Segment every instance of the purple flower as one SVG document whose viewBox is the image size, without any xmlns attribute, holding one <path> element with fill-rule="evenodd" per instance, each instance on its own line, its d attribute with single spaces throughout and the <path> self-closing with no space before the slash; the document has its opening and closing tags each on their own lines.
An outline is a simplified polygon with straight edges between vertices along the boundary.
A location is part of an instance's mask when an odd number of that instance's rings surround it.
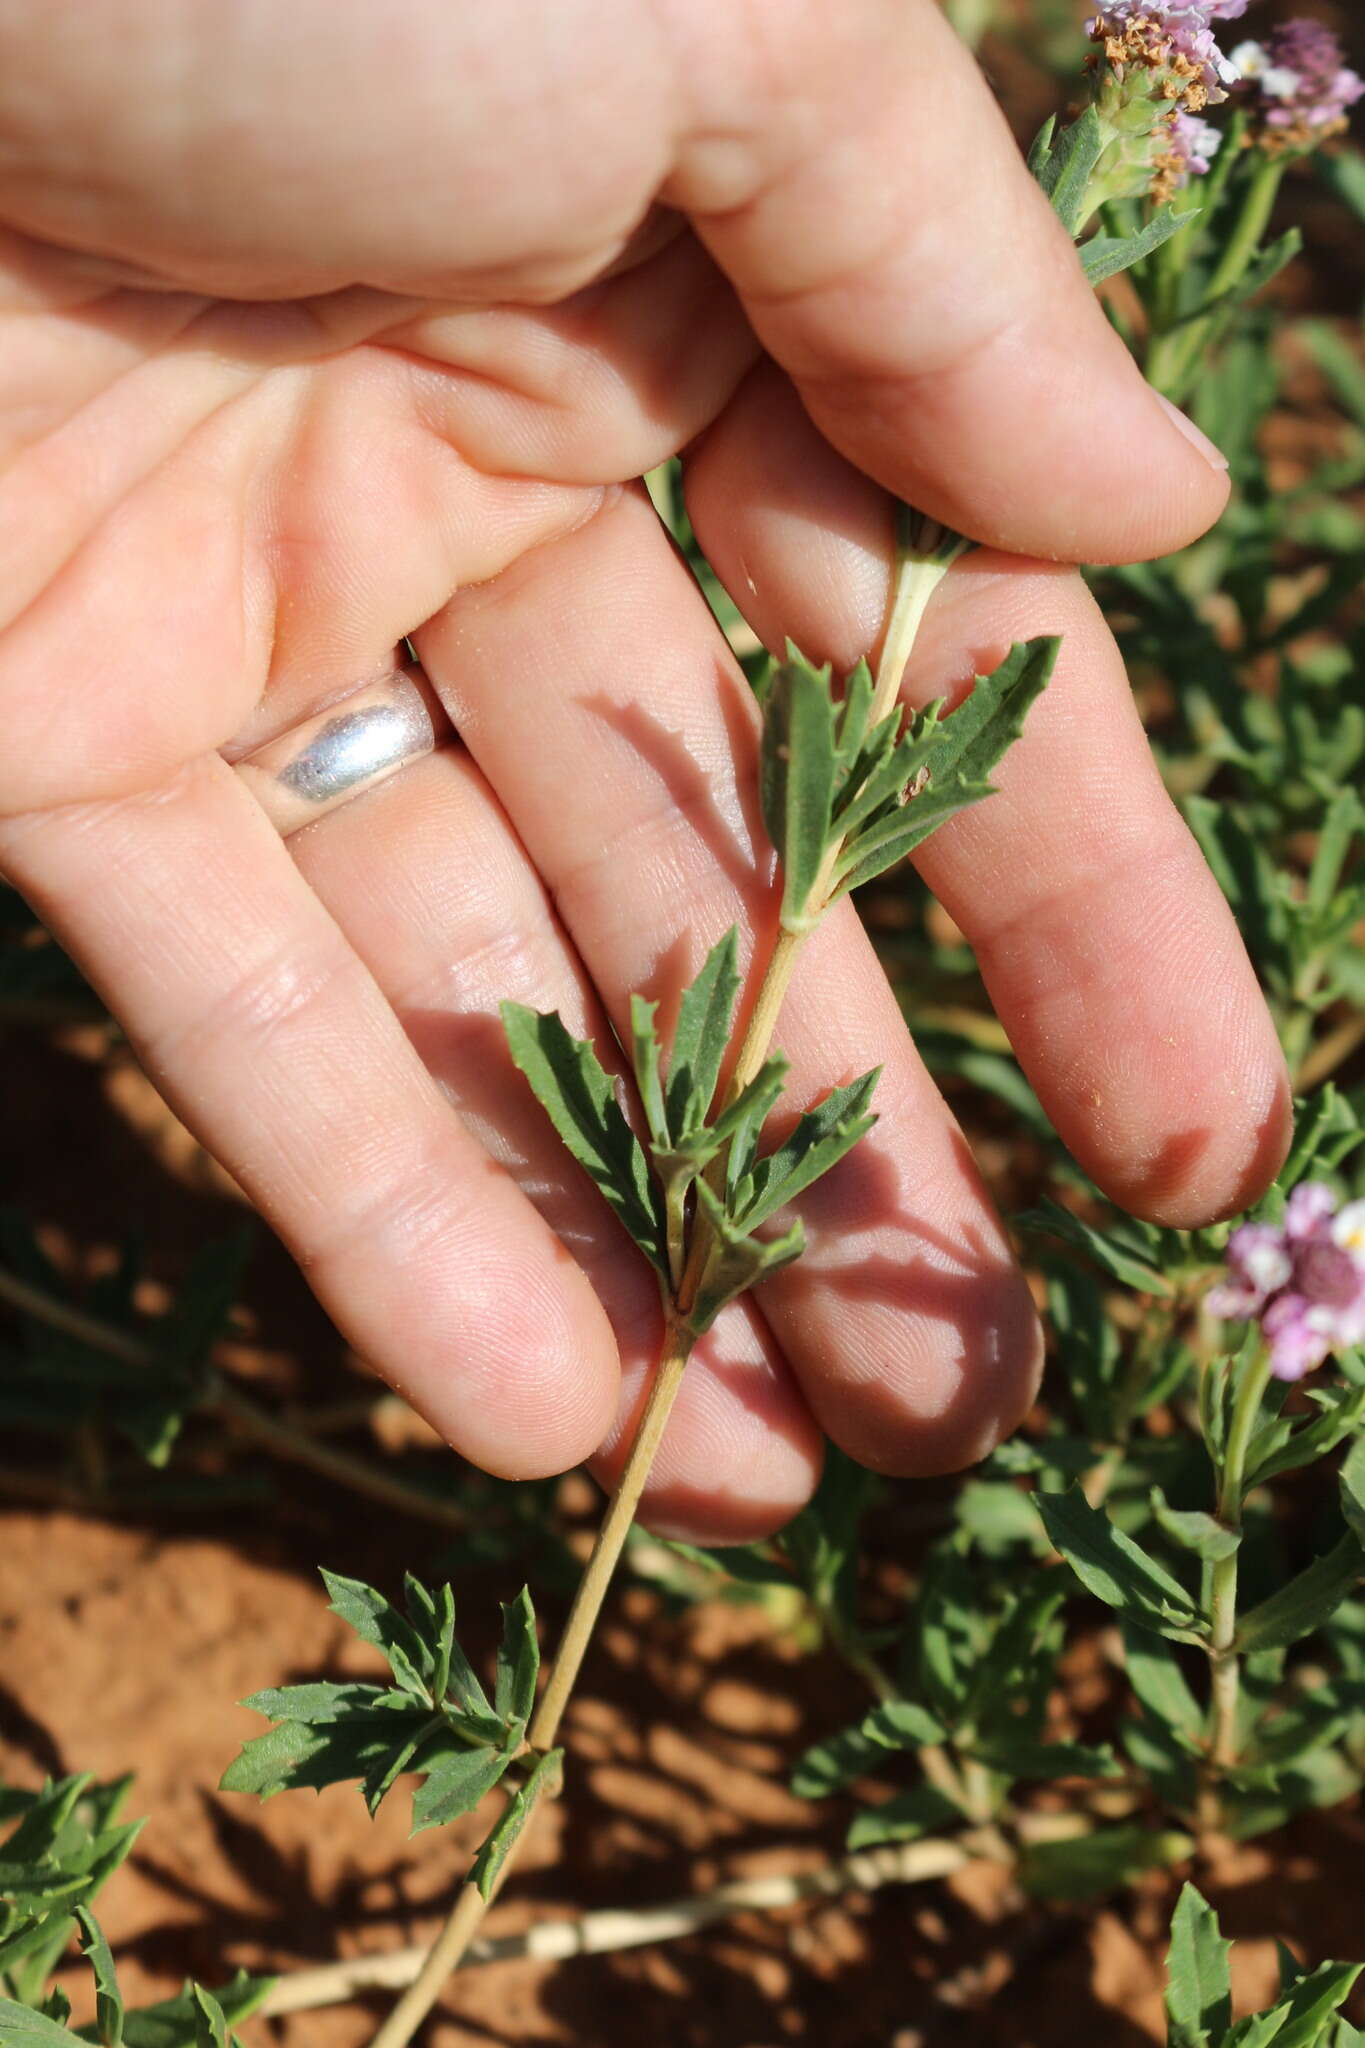
<svg viewBox="0 0 1365 2048">
<path fill-rule="evenodd" d="M 1247 90 L 1248 105 L 1263 141 L 1270 147 L 1306 149 L 1345 128 L 1348 109 L 1365 94 L 1365 82 L 1346 63 L 1337 37 L 1321 23 L 1299 18 L 1273 29 L 1264 43 L 1249 41 L 1233 52 L 1232 60 Z"/>
<path fill-rule="evenodd" d="M 1331 1353 L 1365 1342 L 1365 1200 L 1339 1207 L 1332 1191 L 1319 1183 L 1304 1183 L 1289 1196 L 1282 1225 L 1255 1223 L 1241 1226 L 1228 1241 L 1227 1278 L 1208 1293 L 1207 1306 L 1213 1315 L 1230 1321 L 1258 1321 L 1269 1347 L 1272 1372 L 1282 1380 L 1297 1380 L 1323 1363 Z"/>
</svg>

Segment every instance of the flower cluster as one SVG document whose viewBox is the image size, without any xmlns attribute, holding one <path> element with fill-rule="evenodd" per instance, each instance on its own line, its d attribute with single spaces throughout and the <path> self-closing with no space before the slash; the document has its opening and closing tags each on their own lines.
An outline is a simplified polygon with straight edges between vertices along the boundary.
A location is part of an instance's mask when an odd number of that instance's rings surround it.
<svg viewBox="0 0 1365 2048">
<path fill-rule="evenodd" d="M 1163 98 L 1195 116 L 1206 106 L 1227 97 L 1225 89 L 1236 78 L 1235 68 L 1216 43 L 1213 24 L 1242 16 L 1248 0 L 1112 0 L 1087 24 L 1089 33 L 1101 46 L 1107 65 L 1121 75 L 1133 67 L 1151 74 Z"/>
<path fill-rule="evenodd" d="M 1311 1181 L 1296 1188 L 1288 1199 L 1282 1224 L 1254 1223 L 1239 1227 L 1228 1243 L 1228 1278 L 1208 1294 L 1207 1307 L 1218 1318 L 1258 1323 L 1268 1343 L 1272 1372 L 1284 1381 L 1298 1380 L 1321 1364 L 1330 1354 L 1365 1342 L 1365 1200 L 1340 1207 L 1330 1188 Z"/>
<path fill-rule="evenodd" d="M 1246 91 L 1246 100 L 1257 142 L 1275 151 L 1304 150 L 1345 129 L 1348 109 L 1365 94 L 1365 82 L 1344 61 L 1342 48 L 1332 31 L 1312 20 L 1294 19 L 1274 29 L 1264 43 L 1247 41 L 1234 50 L 1231 60 Z"/>
</svg>

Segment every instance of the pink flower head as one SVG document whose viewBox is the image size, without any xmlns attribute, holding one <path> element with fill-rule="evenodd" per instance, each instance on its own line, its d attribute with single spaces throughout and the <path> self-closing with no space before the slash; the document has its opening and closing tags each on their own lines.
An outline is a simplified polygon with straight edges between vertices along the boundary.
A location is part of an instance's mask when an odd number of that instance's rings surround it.
<svg viewBox="0 0 1365 2048">
<path fill-rule="evenodd" d="M 1135 63 L 1150 71 L 1167 75 L 1172 100 L 1183 92 L 1186 110 L 1197 114 L 1203 105 L 1226 97 L 1223 88 L 1236 79 L 1234 67 L 1217 44 L 1212 24 L 1241 17 L 1248 0 L 1113 0 L 1087 24 L 1089 34 L 1104 44 L 1112 62 Z"/>
<path fill-rule="evenodd" d="M 1232 61 L 1246 87 L 1249 106 L 1263 139 L 1272 147 L 1305 149 L 1345 128 L 1348 110 L 1365 94 L 1365 82 L 1345 62 L 1339 39 L 1321 23 L 1299 18 L 1274 28 L 1264 43 L 1247 42 L 1233 52 Z"/>
<path fill-rule="evenodd" d="M 1330 1354 L 1365 1342 L 1365 1201 L 1339 1207 L 1333 1191 L 1318 1183 L 1303 1183 L 1289 1196 L 1282 1225 L 1255 1223 L 1242 1226 L 1229 1238 L 1226 1279 L 1210 1291 L 1206 1302 L 1211 1313 L 1227 1321 L 1258 1322 L 1269 1346 L 1272 1371 L 1282 1380 L 1297 1380 L 1323 1363 Z"/>
</svg>

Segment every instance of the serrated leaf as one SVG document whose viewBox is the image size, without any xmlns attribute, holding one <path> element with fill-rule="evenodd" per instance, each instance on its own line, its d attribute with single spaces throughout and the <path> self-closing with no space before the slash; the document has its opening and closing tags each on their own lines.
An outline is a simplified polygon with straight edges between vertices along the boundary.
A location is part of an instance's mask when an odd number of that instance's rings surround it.
<svg viewBox="0 0 1365 2048">
<path fill-rule="evenodd" d="M 663 1213 L 643 1149 L 634 1135 L 617 1100 L 612 1083 L 589 1043 L 573 1038 L 556 1013 L 539 1013 L 518 1004 L 504 1001 L 500 1011 L 511 1055 L 569 1152 L 590 1176 L 637 1245 L 664 1275 L 668 1271 Z"/>
<path fill-rule="evenodd" d="M 856 1145 L 877 1120 L 868 1107 L 881 1072 L 878 1067 L 830 1094 L 799 1118 L 787 1139 L 771 1153 L 757 1162 L 748 1178 L 750 1186 L 737 1189 L 736 1223 L 747 1231 L 757 1228 L 831 1169 Z"/>
<path fill-rule="evenodd" d="M 432 1762 L 421 1785 L 414 1792 L 411 1834 L 445 1823 L 475 1809 L 488 1791 L 498 1782 L 511 1761 L 507 1749 L 489 1747 L 450 1749 Z"/>
<path fill-rule="evenodd" d="M 410 1693 L 361 1682 L 321 1681 L 279 1688 L 267 1688 L 242 1700 L 239 1704 L 270 1719 L 322 1723 L 370 1717 L 377 1719 L 393 1714 L 401 1714 L 423 1723 L 428 1717 Z"/>
<path fill-rule="evenodd" d="M 850 1852 L 886 1843 L 915 1840 L 937 1828 L 960 1821 L 960 1814 L 951 1801 L 931 1786 L 921 1784 L 875 1807 L 861 1810 L 850 1825 L 847 1837 Z"/>
<path fill-rule="evenodd" d="M 400 1715 L 359 1715 L 352 1719 L 317 1724 L 288 1720 L 246 1743 L 220 1779 L 220 1790 L 269 1798 L 287 1789 L 323 1789 L 331 1784 L 356 1780 L 380 1783 L 396 1774 L 396 1759 L 410 1755 L 428 1723 Z"/>
<path fill-rule="evenodd" d="M 1294 1424 L 1291 1418 L 1276 1417 L 1253 1436 L 1244 1491 L 1249 1492 L 1272 1478 L 1320 1460 L 1365 1422 L 1365 1387 L 1340 1386 L 1312 1391 L 1318 1409 L 1311 1419 Z"/>
<path fill-rule="evenodd" d="M 1089 284 L 1096 286 L 1129 268 L 1150 254 L 1198 217 L 1200 209 L 1196 207 L 1177 214 L 1171 207 L 1164 207 L 1152 216 L 1141 228 L 1127 235 L 1113 236 L 1098 233 L 1077 250 Z"/>
<path fill-rule="evenodd" d="M 1238 1623 L 1236 1641 L 1238 1649 L 1247 1654 L 1287 1646 L 1320 1627 L 1365 1577 L 1365 1547 L 1353 1529 L 1347 1531 L 1333 1549 L 1248 1613 Z"/>
<path fill-rule="evenodd" d="M 1165 2002 L 1169 2025 L 1168 2048 L 1209 2048 L 1209 2043 L 1220 2043 L 1231 2022 L 1231 1997 L 1229 1963 L 1232 1943 L 1222 1937 L 1216 1915 L 1192 1883 L 1183 1886 L 1173 1917 L 1167 1963 L 1168 1982 Z"/>
<path fill-rule="evenodd" d="M 828 848 L 838 771 L 835 726 L 836 715 L 828 665 L 818 670 L 789 644 L 786 660 L 775 671 L 766 696 L 760 754 L 760 797 L 765 824 L 780 861 L 783 885 L 781 919 L 786 930 L 803 930 L 824 906 L 812 900 Z"/>
<path fill-rule="evenodd" d="M 1064 1495 L 1036 1495 L 1036 1503 L 1050 1540 L 1091 1593 L 1136 1624 L 1176 1640 L 1200 1640 L 1199 1618 L 1188 1593 L 1170 1573 L 1114 1524 L 1108 1515 L 1091 1507 L 1078 1485 Z"/>
<path fill-rule="evenodd" d="M 1223 2048 L 1270 2048 L 1288 2018 L 1288 2007 L 1280 2006 L 1264 2012 L 1249 2016 L 1238 2022 L 1224 2038 Z"/>
<path fill-rule="evenodd" d="M 677 1023 L 670 1050 L 666 1096 L 668 1125 L 675 1139 L 705 1123 L 713 1099 L 727 1046 L 741 979 L 738 966 L 738 932 L 733 926 L 710 951 L 699 973 L 681 998 Z"/>
<path fill-rule="evenodd" d="M 424 1702 L 429 1699 L 429 1684 L 434 1668 L 434 1655 L 412 1623 L 372 1586 L 322 1569 L 320 1575 L 328 1592 L 331 1609 L 363 1640 L 378 1648 L 387 1660 L 398 1686 Z"/>
<path fill-rule="evenodd" d="M 494 1711 L 498 1719 L 510 1727 L 523 1728 L 534 1704 L 540 1660 L 534 1609 L 528 1589 L 524 1587 L 516 1600 L 502 1605 L 503 1631 L 497 1658 Z"/>
<path fill-rule="evenodd" d="M 732 1223 L 722 1204 L 704 1180 L 697 1183 L 698 1211 L 705 1217 L 714 1242 L 687 1323 L 697 1336 L 708 1330 L 723 1306 L 769 1275 L 799 1257 L 805 1246 L 804 1230 L 798 1218 L 783 1235 L 760 1241 Z"/>
<path fill-rule="evenodd" d="M 120 2048 L 123 2036 L 124 2005 L 117 1981 L 113 1957 L 106 1938 L 89 1908 L 83 1905 L 76 1908 L 75 1916 L 83 1935 L 82 1952 L 91 1964 L 96 1987 L 96 2028 L 102 2048 Z"/>
<path fill-rule="evenodd" d="M 537 1758 L 533 1767 L 480 1849 L 470 1869 L 470 1881 L 476 1884 L 484 1901 L 489 1899 L 507 1855 L 524 1828 L 542 1791 L 550 1790 L 562 1769 L 563 1749 L 555 1749 Z"/>
</svg>

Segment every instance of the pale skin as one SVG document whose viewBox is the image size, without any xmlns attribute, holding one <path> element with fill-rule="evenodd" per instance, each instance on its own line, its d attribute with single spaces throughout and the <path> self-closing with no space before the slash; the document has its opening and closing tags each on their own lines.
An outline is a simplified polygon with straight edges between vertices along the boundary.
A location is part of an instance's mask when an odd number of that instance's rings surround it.
<svg viewBox="0 0 1365 2048">
<path fill-rule="evenodd" d="M 755 718 L 744 682 L 632 478 L 683 450 L 694 526 L 759 635 L 846 666 L 876 645 L 887 603 L 893 491 L 986 543 L 935 595 L 906 686 L 915 701 L 955 690 L 1019 636 L 1064 633 L 1059 671 L 987 803 L 934 838 L 921 869 L 978 950 L 997 1010 L 1059 1131 L 1097 1181 L 1139 1214 L 1189 1224 L 1240 1209 L 1269 1182 L 1288 1140 L 1288 1087 L 1272 1027 L 1226 907 L 1158 782 L 1112 640 L 1069 563 L 1164 554 L 1217 519 L 1227 479 L 1159 407 L 1107 327 L 975 69 L 926 0 L 415 0 L 212 6 L 129 0 L 78 9 L 0 0 L 0 864 L 102 989 L 162 1090 L 289 1243 L 341 1330 L 467 1456 L 508 1476 L 617 1465 L 659 1341 L 657 1290 L 499 1052 L 498 999 L 555 1007 L 603 1046 L 636 988 L 669 1004 L 723 929 L 769 933 L 776 901 L 752 786 Z M 720 1322 L 692 1361 L 645 1504 L 656 1527 L 705 1540 L 764 1534 L 809 1496 L 827 1434 L 879 1469 L 906 1475 L 961 1466 L 1017 1424 L 1034 1390 L 1041 1343 L 1026 1285 L 953 1119 L 928 1078 L 848 905 L 811 942 L 779 1022 L 796 1106 L 882 1062 L 876 1132 L 806 1203 L 809 1255 Z M 390 665 L 406 633 L 463 739 L 282 844 L 228 764 Z"/>
</svg>

